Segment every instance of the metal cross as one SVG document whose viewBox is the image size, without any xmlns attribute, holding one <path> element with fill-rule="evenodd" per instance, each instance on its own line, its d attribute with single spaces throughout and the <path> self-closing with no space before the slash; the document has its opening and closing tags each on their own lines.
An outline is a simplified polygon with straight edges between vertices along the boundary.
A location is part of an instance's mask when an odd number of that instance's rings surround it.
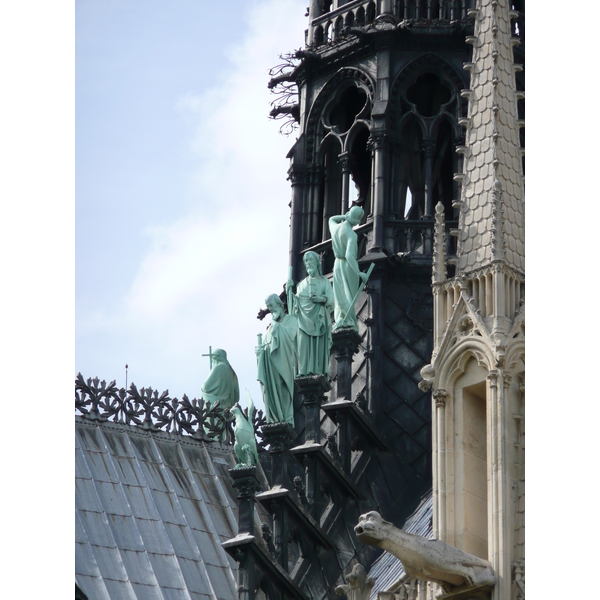
<svg viewBox="0 0 600 600">
<path fill-rule="evenodd" d="M 209 346 L 209 352 L 210 353 L 201 355 L 204 357 L 208 356 L 210 360 L 210 369 L 214 368 L 213 367 L 213 359 L 214 355 L 212 352 L 212 348 L 213 347 Z"/>
</svg>

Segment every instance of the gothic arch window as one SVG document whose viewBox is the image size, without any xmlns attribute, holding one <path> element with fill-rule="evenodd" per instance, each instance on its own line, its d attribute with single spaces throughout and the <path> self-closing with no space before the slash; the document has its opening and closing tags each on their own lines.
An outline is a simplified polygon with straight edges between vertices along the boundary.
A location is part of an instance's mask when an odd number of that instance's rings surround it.
<svg viewBox="0 0 600 600">
<path fill-rule="evenodd" d="M 321 240 L 330 239 L 328 223 L 330 217 L 341 213 L 342 193 L 342 171 L 339 156 L 341 153 L 341 145 L 337 136 L 330 134 L 327 137 L 321 147 L 321 156 L 322 176 L 319 188 L 319 219 L 316 239 Z"/>
<path fill-rule="evenodd" d="M 324 36 L 323 29 L 321 25 L 318 25 L 315 30 L 315 38 L 314 36 L 315 45 L 318 46 L 322 45 L 324 42 Z"/>
<path fill-rule="evenodd" d="M 344 26 L 342 15 L 336 19 L 335 24 L 335 39 L 338 39 L 341 35 L 342 30 Z"/>
<path fill-rule="evenodd" d="M 412 117 L 405 121 L 400 134 L 400 143 L 396 144 L 393 154 L 393 175 L 394 183 L 392 187 L 392 204 L 390 212 L 397 218 L 413 220 L 417 220 L 424 214 L 425 202 L 425 196 L 424 192 L 425 184 L 423 141 L 423 133 L 422 128 L 416 118 Z"/>
<path fill-rule="evenodd" d="M 454 158 L 455 138 L 452 125 L 447 118 L 441 118 L 437 124 L 437 132 L 434 128 L 435 140 L 435 152 L 432 163 L 433 201 L 434 207 L 441 201 L 445 209 L 445 218 L 451 221 L 454 217 L 454 210 L 452 207 L 452 202 L 457 192 L 455 183 L 453 179 L 453 174 L 458 171 Z"/>
<path fill-rule="evenodd" d="M 366 124 L 361 124 L 353 129 L 352 134 L 349 138 L 347 143 L 348 147 L 350 176 L 352 183 L 349 194 L 349 205 L 356 204 L 361 205 L 368 219 L 372 212 L 371 192 L 372 174 L 372 166 L 371 153 L 368 146 L 369 142 L 370 132 Z"/>
<path fill-rule="evenodd" d="M 413 63 L 401 74 L 392 87 L 392 102 L 390 118 L 393 142 L 392 147 L 392 189 L 389 199 L 389 212 L 394 219 L 410 219 L 433 218 L 434 208 L 438 202 L 442 201 L 448 221 L 454 220 L 452 201 L 458 197 L 457 184 L 452 176 L 461 170 L 455 148 L 460 145 L 462 132 L 458 126 L 461 108 L 460 89 L 465 85 L 446 63 L 435 64 L 425 56 Z"/>
<path fill-rule="evenodd" d="M 354 13 L 353 11 L 349 11 L 345 17 L 345 23 L 344 23 L 346 27 L 352 27 L 354 24 Z"/>
<path fill-rule="evenodd" d="M 313 104 L 306 123 L 306 152 L 310 159 L 311 181 L 307 209 L 310 214 L 310 225 L 306 231 L 305 246 L 320 243 L 330 238 L 328 223 L 330 216 L 345 213 L 352 204 L 362 205 L 368 218 L 371 211 L 372 159 L 369 142 L 371 126 L 371 113 L 374 83 L 366 74 L 356 68 L 344 68 L 337 72 L 323 88 Z"/>
<path fill-rule="evenodd" d="M 370 23 L 374 21 L 376 16 L 376 10 L 375 3 L 373 2 L 369 2 L 366 12 L 366 19 L 368 23 Z"/>
<path fill-rule="evenodd" d="M 358 26 L 363 26 L 365 23 L 365 12 L 363 7 L 362 6 L 358 8 L 356 16 L 356 22 Z"/>
</svg>

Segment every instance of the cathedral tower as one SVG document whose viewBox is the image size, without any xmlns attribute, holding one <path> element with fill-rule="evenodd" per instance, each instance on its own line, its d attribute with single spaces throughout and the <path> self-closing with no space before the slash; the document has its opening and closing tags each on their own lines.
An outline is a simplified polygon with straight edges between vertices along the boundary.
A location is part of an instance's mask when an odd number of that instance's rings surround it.
<svg viewBox="0 0 600 600">
<path fill-rule="evenodd" d="M 363 402 L 388 448 L 389 452 L 353 454 L 352 470 L 355 481 L 369 489 L 388 518 L 401 523 L 431 486 L 431 394 L 418 388 L 421 368 L 429 362 L 433 348 L 433 305 L 430 280 L 434 240 L 435 206 L 443 207 L 447 254 L 455 255 L 457 240 L 449 234 L 458 227 L 461 186 L 459 175 L 463 169 L 468 102 L 469 72 L 465 69 L 472 61 L 473 17 L 469 2 L 408 1 L 404 2 L 380 1 L 323 2 L 316 0 L 310 3 L 306 47 L 295 53 L 289 69 L 278 72 L 270 84 L 274 91 L 282 91 L 280 103 L 274 102 L 273 116 L 292 115 L 297 121 L 298 139 L 288 154 L 291 160 L 289 175 L 292 186 L 290 260 L 296 282 L 305 276 L 302 255 L 311 250 L 321 254 L 323 274 L 331 273 L 334 261 L 327 220 L 357 204 L 364 208 L 365 220 L 359 227 L 359 260 L 365 271 L 372 262 L 377 266 L 357 303 L 361 341 L 352 363 L 352 399 Z M 297 85 L 293 104 L 284 92 Z"/>
</svg>

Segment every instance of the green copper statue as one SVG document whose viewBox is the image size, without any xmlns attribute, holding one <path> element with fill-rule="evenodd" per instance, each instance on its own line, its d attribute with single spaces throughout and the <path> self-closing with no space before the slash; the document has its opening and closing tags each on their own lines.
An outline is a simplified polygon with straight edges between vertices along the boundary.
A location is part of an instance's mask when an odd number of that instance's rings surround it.
<svg viewBox="0 0 600 600">
<path fill-rule="evenodd" d="M 213 404 L 219 400 L 221 408 L 230 408 L 239 401 L 239 386 L 236 374 L 228 362 L 226 352 L 221 349 L 216 349 L 210 353 L 211 361 L 211 370 L 207 379 L 202 386 L 201 393 L 204 400 Z"/>
<path fill-rule="evenodd" d="M 296 316 L 298 321 L 297 347 L 298 359 L 298 375 L 302 376 L 311 375 L 328 375 L 329 359 L 332 342 L 331 329 L 331 314 L 334 304 L 333 291 L 330 281 L 322 276 L 320 260 L 318 253 L 310 251 L 304 255 L 304 262 L 308 276 L 298 284 L 296 294 L 292 293 L 293 280 L 289 280 L 286 285 L 286 289 L 288 296 L 288 312 Z"/>
<path fill-rule="evenodd" d="M 235 419 L 234 430 L 235 443 L 234 441 L 234 449 L 237 459 L 237 463 L 236 467 L 255 466 L 258 464 L 258 454 L 252 417 L 254 410 L 253 402 L 247 390 L 248 403 L 248 418 L 246 418 L 238 404 L 230 410 Z"/>
<path fill-rule="evenodd" d="M 368 278 L 367 274 L 360 271 L 357 260 L 358 247 L 357 242 L 357 235 L 353 228 L 360 223 L 364 215 L 363 208 L 354 205 L 345 215 L 332 216 L 329 220 L 329 228 L 331 233 L 332 245 L 335 258 L 333 273 L 334 321 L 333 330 L 344 327 L 351 327 L 358 332 L 357 318 L 354 305 L 361 282 L 365 282 Z"/>
<path fill-rule="evenodd" d="M 266 298 L 266 306 L 272 316 L 271 323 L 268 328 L 263 342 L 259 342 L 256 351 L 258 366 L 258 380 L 261 384 L 265 406 L 267 423 L 284 422 L 294 425 L 293 399 L 294 391 L 294 375 L 296 356 L 297 321 L 296 317 L 285 313 L 283 302 L 275 293 Z"/>
</svg>

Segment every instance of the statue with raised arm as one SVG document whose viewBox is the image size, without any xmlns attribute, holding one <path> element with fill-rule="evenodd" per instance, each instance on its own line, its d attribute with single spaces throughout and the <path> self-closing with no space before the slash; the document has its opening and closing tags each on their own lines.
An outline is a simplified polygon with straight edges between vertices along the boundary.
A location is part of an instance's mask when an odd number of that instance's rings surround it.
<svg viewBox="0 0 600 600">
<path fill-rule="evenodd" d="M 271 294 L 266 300 L 266 306 L 273 317 L 263 340 L 256 348 L 256 353 L 258 365 L 258 380 L 261 385 L 264 400 L 267 423 L 284 422 L 294 425 L 293 397 L 294 393 L 294 377 L 296 358 L 297 321 L 296 317 L 285 313 L 284 304 L 276 294 Z"/>
<path fill-rule="evenodd" d="M 221 408 L 230 408 L 236 404 L 239 400 L 239 386 L 237 376 L 227 359 L 227 353 L 221 349 L 216 349 L 210 353 L 211 363 L 211 370 L 208 377 L 201 388 L 201 394 L 203 399 L 211 404 L 219 401 Z"/>
<path fill-rule="evenodd" d="M 344 215 L 333 216 L 329 220 L 329 226 L 335 259 L 333 271 L 334 323 L 333 329 L 351 327 L 358 332 L 357 318 L 354 304 L 358 293 L 361 282 L 366 282 L 368 275 L 360 271 L 357 260 L 358 246 L 356 232 L 352 229 L 361 222 L 365 211 L 359 206 L 354 206 Z"/>
<path fill-rule="evenodd" d="M 295 295 L 291 292 L 293 281 L 289 280 L 286 285 L 288 296 L 288 312 L 297 317 L 298 323 L 297 343 L 298 365 L 298 375 L 302 376 L 313 375 L 328 375 L 330 351 L 332 343 L 331 326 L 331 314 L 334 304 L 332 286 L 328 279 L 322 275 L 319 254 L 310 251 L 305 254 L 303 259 L 308 275 L 297 286 Z"/>
</svg>

